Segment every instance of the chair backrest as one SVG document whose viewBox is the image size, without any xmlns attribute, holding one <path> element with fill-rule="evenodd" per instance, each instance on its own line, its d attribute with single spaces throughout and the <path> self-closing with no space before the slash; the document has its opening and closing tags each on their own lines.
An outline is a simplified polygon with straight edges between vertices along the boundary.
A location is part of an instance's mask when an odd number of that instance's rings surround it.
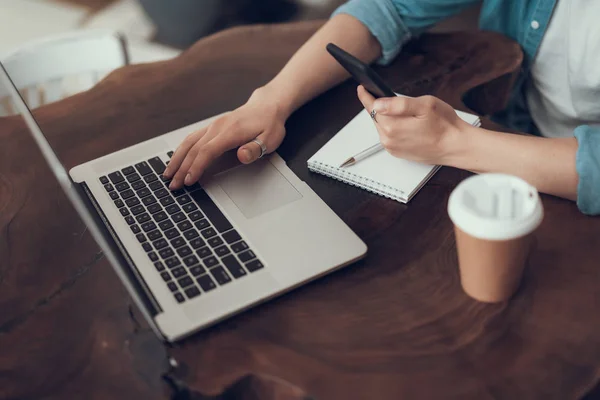
<svg viewBox="0 0 600 400">
<path fill-rule="evenodd" d="M 15 51 L 3 58 L 2 62 L 31 109 L 53 102 L 82 91 L 88 90 L 112 71 L 129 63 L 129 57 L 125 40 L 122 36 L 114 32 L 100 31 L 96 30 L 88 31 L 83 30 L 32 42 L 20 47 Z M 0 86 L 0 116 L 13 114 L 15 110 L 6 89 Z"/>
</svg>

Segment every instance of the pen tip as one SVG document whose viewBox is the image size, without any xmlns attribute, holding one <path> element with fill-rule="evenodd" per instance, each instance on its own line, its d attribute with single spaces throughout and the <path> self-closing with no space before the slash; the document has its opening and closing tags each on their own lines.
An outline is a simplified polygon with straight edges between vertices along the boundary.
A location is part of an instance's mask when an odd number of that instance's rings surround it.
<svg viewBox="0 0 600 400">
<path fill-rule="evenodd" d="M 353 165 L 355 162 L 355 160 L 353 156 L 342 163 L 339 168 L 343 168 L 347 166 Z"/>
</svg>

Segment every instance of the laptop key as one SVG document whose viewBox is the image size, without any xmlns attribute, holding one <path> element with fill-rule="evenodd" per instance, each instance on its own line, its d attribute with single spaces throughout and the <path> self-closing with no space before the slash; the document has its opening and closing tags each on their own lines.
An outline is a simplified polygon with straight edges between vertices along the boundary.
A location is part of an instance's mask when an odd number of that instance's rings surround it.
<svg viewBox="0 0 600 400">
<path fill-rule="evenodd" d="M 161 187 L 162 187 L 162 183 L 161 185 L 160 182 L 155 174 L 148 174 L 143 177 L 143 178 L 145 182 L 150 184 L 152 182 L 159 182 L 160 186 Z"/>
<path fill-rule="evenodd" d="M 166 231 L 165 230 L 165 235 L 169 240 L 174 238 L 178 236 L 179 236 L 179 232 L 177 229 L 173 228 L 174 229 L 170 229 Z"/>
<path fill-rule="evenodd" d="M 109 183 L 109 181 L 107 177 L 105 176 L 101 176 L 99 179 L 102 185 L 103 183 L 103 185 Z"/>
<path fill-rule="evenodd" d="M 125 221 L 126 221 L 128 225 L 133 225 L 135 222 L 134 218 L 131 216 L 127 216 L 125 217 Z"/>
<path fill-rule="evenodd" d="M 189 186 L 185 186 L 185 190 L 189 192 L 193 192 L 193 191 L 201 189 L 201 186 L 197 183 L 194 184 Z"/>
<path fill-rule="evenodd" d="M 257 257 L 256 256 L 251 250 L 249 250 L 242 253 L 239 253 L 238 256 L 241 261 L 245 263 Z"/>
<path fill-rule="evenodd" d="M 174 151 L 169 151 L 167 154 L 167 155 L 170 159 L 174 153 Z"/>
<path fill-rule="evenodd" d="M 151 194 L 151 190 L 146 187 L 144 187 L 144 188 L 137 191 L 138 196 L 142 198 L 147 196 Z"/>
<path fill-rule="evenodd" d="M 141 231 L 140 227 L 136 224 L 132 224 L 130 227 L 130 228 L 134 234 L 140 233 Z"/>
<path fill-rule="evenodd" d="M 200 208 L 212 223 L 218 232 L 224 232 L 234 228 L 217 206 L 208 195 L 204 190 L 200 189 L 190 193 L 189 194 L 196 202 Z"/>
<path fill-rule="evenodd" d="M 212 290 L 216 288 L 216 285 L 212 279 L 208 274 L 206 274 L 197 278 L 196 280 L 204 292 L 207 292 Z"/>
<path fill-rule="evenodd" d="M 178 292 L 173 295 L 178 303 L 182 303 L 185 302 L 185 297 L 180 293 Z"/>
<path fill-rule="evenodd" d="M 232 276 L 237 279 L 248 274 L 246 271 L 233 255 L 225 256 L 221 261 L 225 264 L 225 266 Z"/>
<path fill-rule="evenodd" d="M 171 196 L 167 196 L 160 199 L 160 203 L 165 207 L 174 203 L 175 203 L 175 201 Z"/>
<path fill-rule="evenodd" d="M 124 168 L 120 171 L 125 175 L 128 175 L 134 173 L 135 171 L 134 167 L 130 166 Z"/>
<path fill-rule="evenodd" d="M 238 241 L 241 240 L 241 237 L 236 230 L 232 230 L 222 234 L 222 236 L 228 244 L 230 244 Z"/>
<path fill-rule="evenodd" d="M 171 191 L 171 193 L 174 197 L 179 198 L 177 197 L 184 195 L 186 193 L 183 189 L 179 189 L 177 190 Z"/>
<path fill-rule="evenodd" d="M 211 238 L 208 241 L 209 245 L 214 248 L 223 244 L 223 240 L 220 237 L 216 236 Z"/>
<path fill-rule="evenodd" d="M 120 171 L 116 171 L 114 172 L 109 174 L 108 177 L 113 184 L 116 184 L 124 181 L 125 179 L 123 175 Z"/>
<path fill-rule="evenodd" d="M 125 200 L 125 204 L 130 208 L 140 204 L 140 200 L 138 198 L 134 197 Z"/>
<path fill-rule="evenodd" d="M 145 251 L 148 252 L 152 251 L 152 247 L 149 242 L 146 242 L 142 243 L 142 246 Z"/>
<path fill-rule="evenodd" d="M 211 268 L 219 264 L 218 260 L 213 256 L 209 256 L 211 257 L 204 258 L 203 261 L 203 262 L 206 267 Z"/>
<path fill-rule="evenodd" d="M 123 199 L 127 199 L 134 196 L 136 194 L 130 189 L 121 192 L 121 196 Z"/>
<path fill-rule="evenodd" d="M 228 276 L 223 267 L 219 266 L 209 271 L 210 272 L 214 278 L 219 284 L 219 285 L 223 285 L 229 283 L 232 279 Z"/>
<path fill-rule="evenodd" d="M 199 211 L 193 211 L 188 215 L 191 220 L 194 221 L 200 220 L 203 216 L 203 214 Z"/>
<path fill-rule="evenodd" d="M 162 234 L 160 230 L 155 230 L 147 234 L 148 239 L 151 241 L 157 240 L 158 239 L 162 237 Z"/>
<path fill-rule="evenodd" d="M 128 209 L 124 207 L 125 208 L 120 208 L 119 210 L 122 216 L 124 216 L 124 217 L 129 215 L 130 213 L 129 209 Z"/>
<path fill-rule="evenodd" d="M 186 220 L 186 215 L 181 212 L 180 212 L 171 216 L 171 217 L 175 223 L 178 223 L 182 221 Z"/>
<path fill-rule="evenodd" d="M 172 240 L 171 241 L 172 246 L 177 249 L 178 248 L 184 245 L 185 245 L 186 241 L 182 238 L 180 237 L 178 237 Z"/>
<path fill-rule="evenodd" d="M 173 257 L 166 260 L 165 261 L 166 264 L 169 269 L 172 269 L 180 265 L 182 265 L 181 264 L 180 260 L 176 257 Z"/>
<path fill-rule="evenodd" d="M 203 259 L 212 255 L 213 254 L 209 247 L 202 247 L 196 251 L 196 253 L 199 257 Z"/>
<path fill-rule="evenodd" d="M 177 198 L 177 202 L 182 205 L 188 203 L 192 201 L 190 197 L 186 195 L 184 195 Z"/>
<path fill-rule="evenodd" d="M 175 214 L 177 213 L 181 211 L 181 210 L 177 204 L 172 204 L 165 208 L 165 210 L 171 215 Z"/>
<path fill-rule="evenodd" d="M 165 271 L 161 273 L 161 276 L 165 282 L 167 282 L 171 280 L 171 277 L 169 273 Z"/>
<path fill-rule="evenodd" d="M 153 252 L 149 252 L 151 253 L 148 253 L 148 255 L 151 261 L 156 262 L 154 261 L 158 261 L 158 259 L 159 259 L 157 254 Z"/>
<path fill-rule="evenodd" d="M 114 200 L 118 199 L 119 197 L 119 196 L 118 192 L 114 191 L 111 191 L 109 194 L 110 198 Z"/>
<path fill-rule="evenodd" d="M 159 251 L 159 255 L 160 255 L 162 259 L 170 259 L 174 254 L 173 250 L 170 248 L 166 248 Z"/>
<path fill-rule="evenodd" d="M 184 237 L 189 240 L 193 240 L 195 238 L 199 237 L 199 236 L 198 232 L 194 229 L 191 229 L 184 232 Z"/>
<path fill-rule="evenodd" d="M 136 216 L 136 220 L 141 224 L 146 222 L 150 220 L 151 218 L 149 214 L 144 212 L 145 213 L 139 214 L 141 215 Z"/>
<path fill-rule="evenodd" d="M 147 186 L 153 191 L 155 191 L 163 189 L 163 187 L 162 183 L 158 181 L 155 181 L 151 183 Z M 152 177 L 151 176 L 155 177 L 155 175 L 148 175 L 148 177 Z"/>
<path fill-rule="evenodd" d="M 178 224 L 177 225 L 179 229 L 183 232 L 187 230 L 192 228 L 193 227 L 191 223 L 191 222 L 187 221 L 183 221 Z"/>
<path fill-rule="evenodd" d="M 181 257 L 185 257 L 191 254 L 192 254 L 192 250 L 187 246 L 184 246 L 177 249 L 177 254 Z"/>
<path fill-rule="evenodd" d="M 196 297 L 200 295 L 201 294 L 199 289 L 195 286 L 193 286 L 184 290 L 185 293 L 188 298 L 191 299 Z"/>
<path fill-rule="evenodd" d="M 168 216 L 165 212 L 161 211 L 153 215 L 153 219 L 154 218 L 156 222 L 160 222 L 168 218 Z"/>
<path fill-rule="evenodd" d="M 139 180 L 132 183 L 131 182 L 131 186 L 135 191 L 140 190 L 147 187 L 146 186 L 145 183 L 141 180 Z"/>
<path fill-rule="evenodd" d="M 181 288 L 184 288 L 188 286 L 193 285 L 194 282 L 190 276 L 186 275 L 178 280 L 178 282 Z"/>
<path fill-rule="evenodd" d="M 159 228 L 160 226 L 161 230 L 165 231 L 174 227 L 174 225 L 170 220 L 166 220 L 159 223 Z"/>
<path fill-rule="evenodd" d="M 142 224 L 141 223 L 141 227 L 144 232 L 148 232 L 153 230 L 156 229 L 156 225 L 154 222 L 150 221 Z"/>
<path fill-rule="evenodd" d="M 122 182 L 115 185 L 115 189 L 120 192 L 121 192 L 130 188 L 130 185 L 126 182 Z"/>
<path fill-rule="evenodd" d="M 128 175 L 127 174 L 126 178 L 129 183 L 141 180 L 141 178 L 139 174 L 135 173 L 132 174 Z"/>
<path fill-rule="evenodd" d="M 191 255 L 189 256 L 184 258 L 183 261 L 186 266 L 190 267 L 194 265 L 199 263 L 199 261 L 197 257 L 193 255 Z"/>
<path fill-rule="evenodd" d="M 160 189 L 155 192 L 154 193 L 157 198 L 159 198 L 159 199 L 169 195 L 170 194 L 168 190 L 163 188 L 161 189 Z"/>
<path fill-rule="evenodd" d="M 136 164 L 135 163 L 135 167 L 140 174 L 141 175 L 146 175 L 151 173 L 152 171 L 146 162 L 141 162 Z"/>
<path fill-rule="evenodd" d="M 157 203 L 155 202 L 157 201 L 152 195 L 148 195 L 150 196 L 145 197 L 142 199 L 142 203 L 147 206 L 151 204 Z"/>
<path fill-rule="evenodd" d="M 162 207 L 157 203 L 150 205 L 147 209 L 149 213 L 154 214 L 162 210 Z"/>
<path fill-rule="evenodd" d="M 156 173 L 156 174 L 160 175 L 165 171 L 166 167 L 162 160 L 158 157 L 154 157 L 154 158 L 148 160 L 148 162 L 152 168 Z"/>
<path fill-rule="evenodd" d="M 264 267 L 260 260 L 256 259 L 252 261 L 246 264 L 245 263 L 246 267 L 251 273 L 261 269 Z"/>
<path fill-rule="evenodd" d="M 198 237 L 197 238 L 190 240 L 190 246 L 191 244 L 192 248 L 197 249 L 201 247 L 205 246 L 205 244 L 204 240 Z M 189 230 L 188 232 L 190 232 Z"/>
<path fill-rule="evenodd" d="M 207 219 L 202 219 L 200 220 L 195 222 L 196 229 L 197 228 L 201 230 L 206 228 L 210 226 L 210 224 Z"/>
<path fill-rule="evenodd" d="M 145 235 L 142 233 L 138 233 L 136 236 L 137 240 L 141 243 L 145 242 L 147 240 Z"/>
<path fill-rule="evenodd" d="M 232 245 L 231 244 L 231 248 L 235 253 L 239 253 L 247 249 L 248 249 L 248 245 L 243 241 L 241 241 Z"/>
<path fill-rule="evenodd" d="M 215 249 L 215 253 L 220 257 L 222 257 L 228 254 L 230 254 L 230 250 L 229 249 L 227 246 L 220 246 Z"/>
<path fill-rule="evenodd" d="M 118 199 L 114 201 L 115 206 L 118 208 L 124 207 L 125 205 L 123 201 L 119 199 Z"/>
<path fill-rule="evenodd" d="M 198 209 L 198 208 L 195 203 L 188 203 L 183 205 L 183 208 L 186 213 L 189 213 Z M 202 216 L 201 212 L 200 215 Z"/>
<path fill-rule="evenodd" d="M 161 238 L 153 242 L 153 245 L 156 250 L 159 250 L 165 248 L 167 245 L 168 247 L 168 242 L 164 239 Z"/>
<path fill-rule="evenodd" d="M 172 291 L 170 292 L 176 292 L 178 290 L 178 286 L 173 282 L 168 282 L 167 284 L 168 288 Z"/>
<path fill-rule="evenodd" d="M 179 278 L 184 276 L 188 274 L 187 273 L 186 270 L 182 267 L 176 267 L 178 268 L 174 268 L 171 272 L 172 274 L 175 278 Z"/>
<path fill-rule="evenodd" d="M 115 190 L 114 186 L 112 184 L 108 183 L 104 185 L 104 187 L 107 192 L 111 192 Z"/>
<path fill-rule="evenodd" d="M 218 234 L 217 233 L 213 228 L 209 228 L 207 229 L 206 229 L 201 232 L 203 237 L 207 239 L 212 237 Z"/>
<path fill-rule="evenodd" d="M 202 275 L 205 271 L 205 269 L 200 265 L 195 265 L 189 269 L 191 274 L 196 277 Z"/>
<path fill-rule="evenodd" d="M 161 261 L 158 261 L 154 263 L 155 268 L 160 272 L 165 270 L 165 266 L 164 265 Z"/>
<path fill-rule="evenodd" d="M 137 216 L 145 212 L 145 208 L 141 205 L 138 205 L 131 208 L 131 213 L 135 216 Z"/>
</svg>

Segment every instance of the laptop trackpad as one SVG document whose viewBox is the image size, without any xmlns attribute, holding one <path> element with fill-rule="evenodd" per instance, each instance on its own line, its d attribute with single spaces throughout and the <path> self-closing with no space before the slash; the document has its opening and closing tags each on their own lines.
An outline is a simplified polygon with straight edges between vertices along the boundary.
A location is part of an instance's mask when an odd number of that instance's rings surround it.
<svg viewBox="0 0 600 400">
<path fill-rule="evenodd" d="M 231 169 L 218 175 L 217 179 L 221 187 L 247 219 L 256 217 L 302 198 L 302 196 L 288 180 L 266 159 L 262 159 L 250 164 Z"/>
</svg>

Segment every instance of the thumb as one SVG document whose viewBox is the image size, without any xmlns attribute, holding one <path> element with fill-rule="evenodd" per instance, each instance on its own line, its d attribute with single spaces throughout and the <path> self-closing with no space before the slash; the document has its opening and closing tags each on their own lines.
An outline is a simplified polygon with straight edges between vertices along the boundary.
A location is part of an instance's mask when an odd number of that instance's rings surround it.
<svg viewBox="0 0 600 400">
<path fill-rule="evenodd" d="M 252 141 L 243 145 L 238 149 L 237 154 L 239 161 L 244 164 L 248 164 L 253 162 L 257 160 L 260 156 L 262 151 L 260 145 L 254 141 Z M 264 143 L 265 143 L 265 135 L 261 133 L 256 139 Z M 267 148 L 265 154 L 271 151 Z"/>
<path fill-rule="evenodd" d="M 398 96 L 396 97 L 388 97 L 375 100 L 373 107 L 377 114 L 386 115 L 403 116 L 414 115 L 418 114 L 418 108 L 414 98 Z"/>
</svg>

